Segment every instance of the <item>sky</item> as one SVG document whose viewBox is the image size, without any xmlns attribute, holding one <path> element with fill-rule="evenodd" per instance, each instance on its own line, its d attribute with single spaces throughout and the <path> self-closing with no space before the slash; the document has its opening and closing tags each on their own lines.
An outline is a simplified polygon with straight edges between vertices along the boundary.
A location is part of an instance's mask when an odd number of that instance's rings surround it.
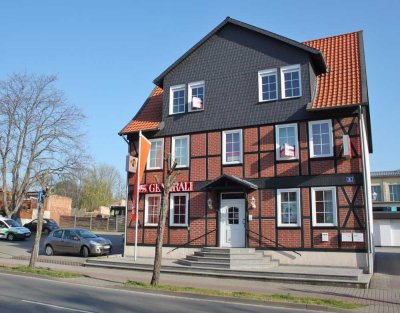
<svg viewBox="0 0 400 313">
<path fill-rule="evenodd" d="M 380 0 L 291 1 L 243 0 L 168 1 L 42 0 L 0 0 L 0 80 L 5 79 L 9 73 L 22 72 L 58 75 L 57 87 L 65 92 L 69 102 L 81 108 L 87 118 L 82 127 L 86 134 L 87 148 L 97 163 L 113 164 L 123 173 L 127 144 L 117 134 L 133 117 L 154 87 L 152 80 L 228 16 L 298 41 L 303 41 L 356 31 L 363 30 L 372 125 L 374 152 L 371 157 L 371 170 L 391 170 L 400 168 L 399 154 L 400 110 L 396 84 L 400 82 L 396 73 L 400 66 L 400 35 L 400 1 Z"/>
</svg>

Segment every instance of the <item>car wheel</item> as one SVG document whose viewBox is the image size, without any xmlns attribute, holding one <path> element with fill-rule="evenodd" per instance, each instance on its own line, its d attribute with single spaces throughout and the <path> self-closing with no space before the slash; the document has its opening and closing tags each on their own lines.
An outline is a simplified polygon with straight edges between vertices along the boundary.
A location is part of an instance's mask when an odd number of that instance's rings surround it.
<svg viewBox="0 0 400 313">
<path fill-rule="evenodd" d="M 81 250 L 81 253 L 82 257 L 86 257 L 85 258 L 89 257 L 90 252 L 89 251 L 88 247 L 84 246 L 83 246 Z"/>
<path fill-rule="evenodd" d="M 16 238 L 15 237 L 12 233 L 9 233 L 7 236 L 7 240 L 12 241 Z"/>
<path fill-rule="evenodd" d="M 52 246 L 48 245 L 45 247 L 45 254 L 48 256 L 50 256 L 54 254 L 54 250 L 53 250 Z"/>
<path fill-rule="evenodd" d="M 43 230 L 43 234 L 46 235 L 48 235 L 50 232 L 50 230 L 46 228 Z"/>
</svg>

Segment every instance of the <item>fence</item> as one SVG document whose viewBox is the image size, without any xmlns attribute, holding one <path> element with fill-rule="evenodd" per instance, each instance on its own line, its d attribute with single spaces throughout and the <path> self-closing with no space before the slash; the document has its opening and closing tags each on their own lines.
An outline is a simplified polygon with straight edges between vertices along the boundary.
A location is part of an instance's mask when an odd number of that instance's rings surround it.
<svg viewBox="0 0 400 313">
<path fill-rule="evenodd" d="M 77 216 L 60 216 L 60 227 L 67 228 L 75 228 L 75 227 L 88 229 L 92 230 L 111 231 L 121 232 L 124 231 L 125 223 L 125 216 L 113 216 L 105 218 L 101 217 L 97 217 L 87 216 L 83 217 Z"/>
</svg>

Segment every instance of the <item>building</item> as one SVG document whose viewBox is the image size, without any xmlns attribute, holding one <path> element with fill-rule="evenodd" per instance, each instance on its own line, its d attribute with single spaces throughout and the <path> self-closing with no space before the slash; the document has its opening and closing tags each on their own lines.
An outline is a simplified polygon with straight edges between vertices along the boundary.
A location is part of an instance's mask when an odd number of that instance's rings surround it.
<svg viewBox="0 0 400 313">
<path fill-rule="evenodd" d="M 136 115 L 120 132 L 129 141 L 129 154 L 136 156 L 139 130 L 151 141 L 152 145 L 145 175 L 141 183 L 139 207 L 138 256 L 153 255 L 161 195 L 155 176 L 162 182 L 166 175 L 166 168 L 162 158 L 171 155 L 178 163 L 179 181 L 171 195 L 169 216 L 164 239 L 165 255 L 169 257 L 182 257 L 203 246 L 222 247 L 253 247 L 264 251 L 284 264 L 296 264 L 354 266 L 371 270 L 371 217 L 372 213 L 369 170 L 369 154 L 372 150 L 368 97 L 362 32 L 355 32 L 301 43 L 233 19 L 228 17 L 154 80 L 156 86 Z M 128 222 L 126 254 L 132 254 L 136 230 Z M 131 208 L 133 175 L 129 180 Z"/>
<path fill-rule="evenodd" d="M 400 246 L 400 170 L 396 170 L 394 171 L 387 171 L 371 172 L 373 209 L 374 227 L 374 242 L 375 246 Z"/>
<path fill-rule="evenodd" d="M 72 198 L 56 195 L 50 195 L 50 196 L 44 206 L 43 214 L 44 218 L 49 218 L 53 219 L 58 223 L 60 223 L 60 216 L 72 216 Z M 17 218 L 22 225 L 31 221 L 37 218 L 38 214 L 38 192 L 28 192 L 22 204 L 22 207 L 18 213 Z M 0 199 L 0 215 L 5 215 L 3 208 L 3 203 Z M 2 196 L 2 192 L 0 189 L 0 196 Z"/>
</svg>

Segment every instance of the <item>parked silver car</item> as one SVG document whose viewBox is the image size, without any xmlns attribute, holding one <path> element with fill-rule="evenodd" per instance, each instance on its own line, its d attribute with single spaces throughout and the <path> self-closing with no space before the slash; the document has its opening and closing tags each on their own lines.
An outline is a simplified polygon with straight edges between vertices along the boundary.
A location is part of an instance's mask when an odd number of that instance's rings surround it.
<svg viewBox="0 0 400 313">
<path fill-rule="evenodd" d="M 76 228 L 69 228 L 67 229 L 59 229 L 52 231 L 46 239 L 44 244 L 45 254 L 49 256 L 58 253 L 64 253 L 79 254 L 84 257 L 88 257 L 90 255 L 95 255 L 110 254 L 112 250 L 112 244 L 110 240 L 100 237 L 88 230 Z"/>
</svg>

